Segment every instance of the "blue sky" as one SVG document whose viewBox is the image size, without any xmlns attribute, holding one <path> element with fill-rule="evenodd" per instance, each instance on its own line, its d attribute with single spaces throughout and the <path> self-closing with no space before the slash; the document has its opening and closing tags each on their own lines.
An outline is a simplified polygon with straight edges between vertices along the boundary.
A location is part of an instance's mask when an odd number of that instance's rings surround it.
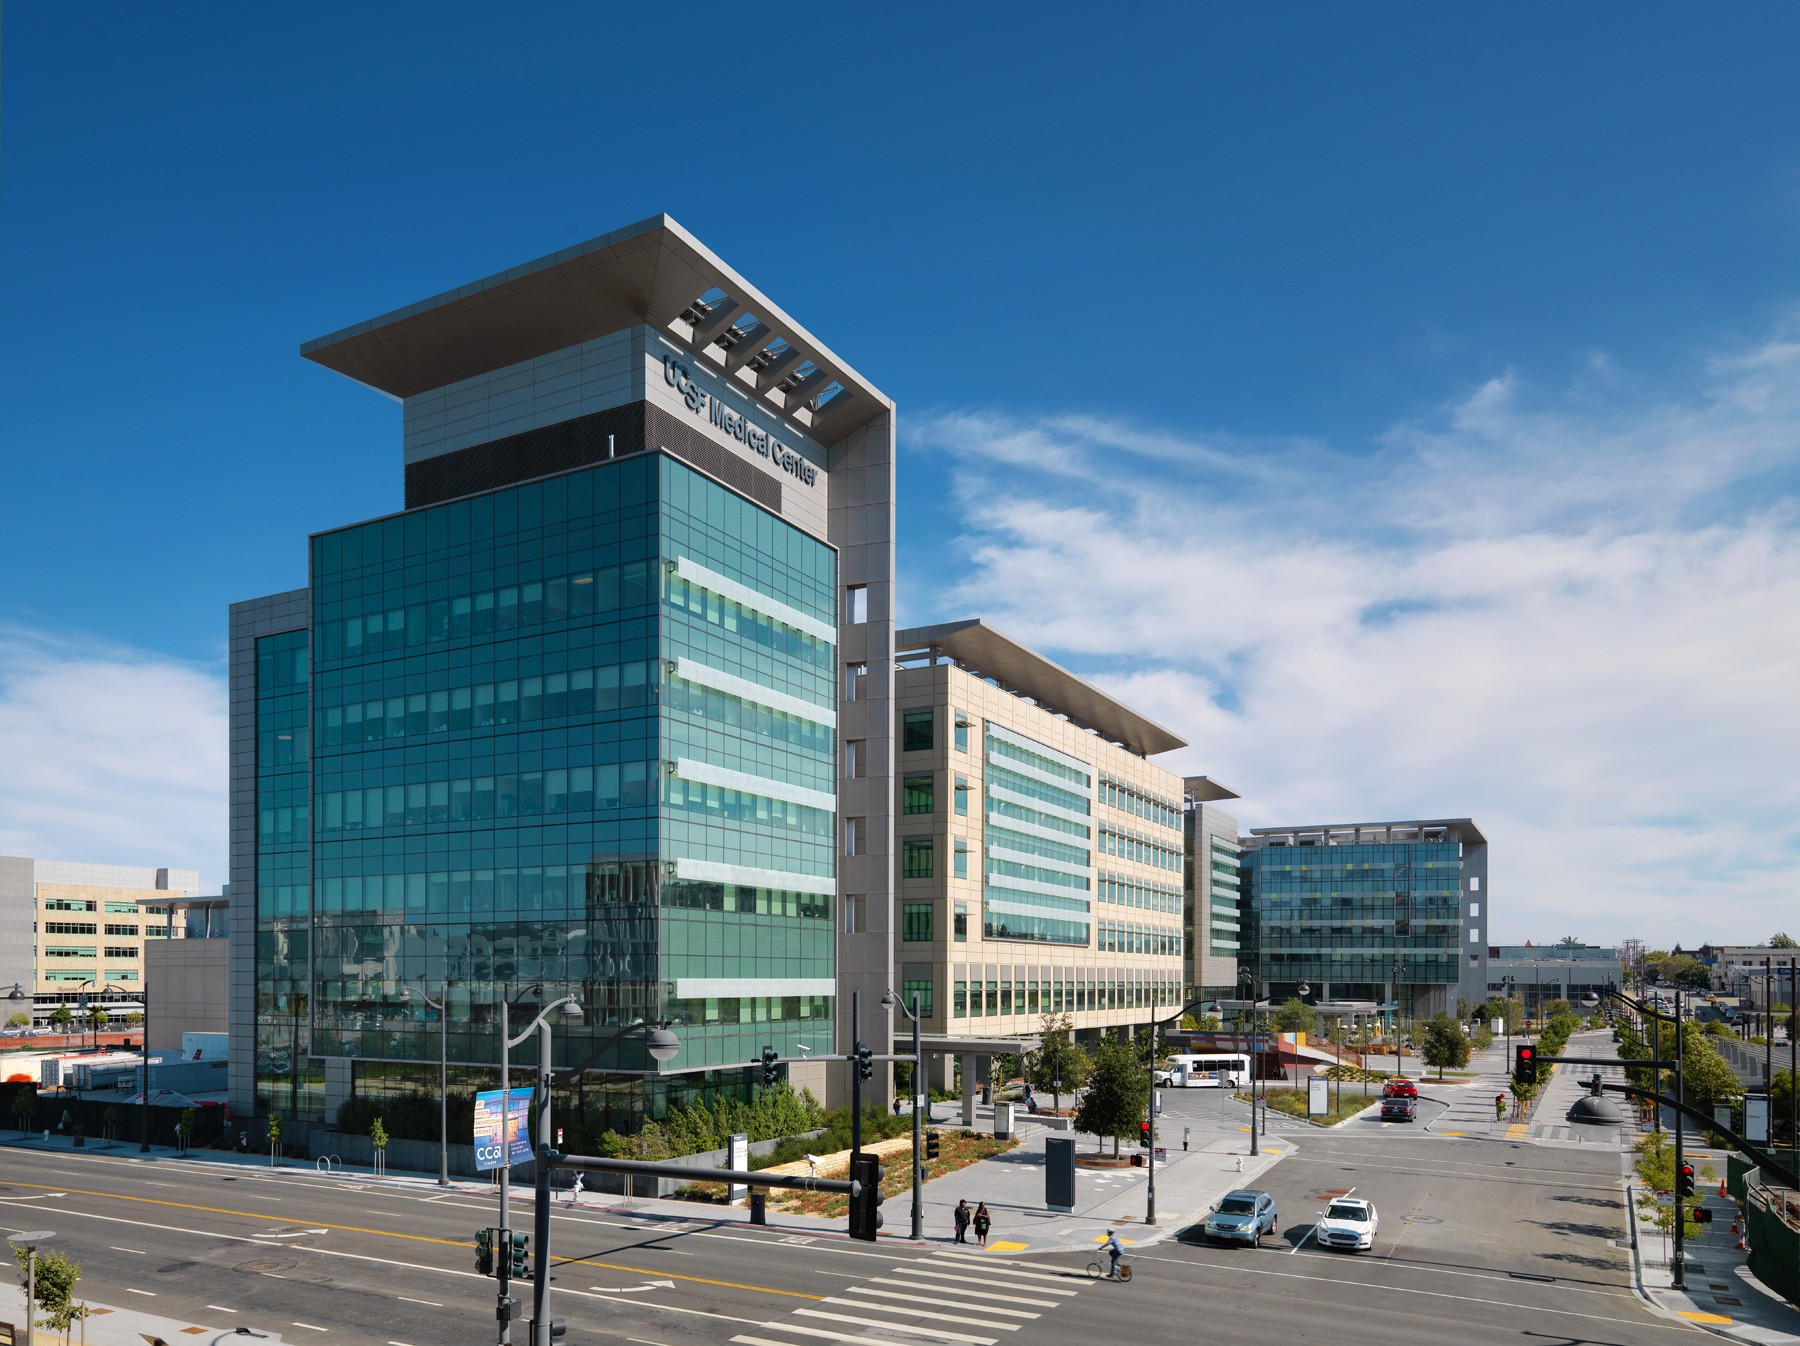
<svg viewBox="0 0 1800 1346">
<path fill-rule="evenodd" d="M 901 404 L 903 619 L 984 615 L 1142 705 L 1194 743 L 1168 764 L 1233 784 L 1247 825 L 1468 814 L 1493 838 L 1496 939 L 1758 940 L 1795 920 L 1800 577 L 1795 501 L 1800 439 L 1800 85 L 1790 75 L 1800 13 L 1785 7 L 1411 5 L 904 7 L 877 16 L 782 18 L 741 6 L 105 6 L 8 5 L 0 47 L 0 400 L 7 479 L 0 515 L 0 851 L 224 870 L 223 649 L 226 603 L 303 582 L 303 535 L 399 505 L 398 407 L 299 358 L 301 341 L 666 209 Z"/>
</svg>

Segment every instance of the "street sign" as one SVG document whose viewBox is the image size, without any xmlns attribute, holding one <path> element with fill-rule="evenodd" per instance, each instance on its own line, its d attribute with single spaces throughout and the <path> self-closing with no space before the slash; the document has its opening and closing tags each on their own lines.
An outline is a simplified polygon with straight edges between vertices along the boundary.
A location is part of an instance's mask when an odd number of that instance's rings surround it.
<svg viewBox="0 0 1800 1346">
<path fill-rule="evenodd" d="M 1322 1075 L 1313 1075 L 1308 1077 L 1308 1115 L 1314 1117 L 1326 1115 L 1330 1111 L 1329 1100 L 1330 1081 Z"/>
<path fill-rule="evenodd" d="M 530 1162 L 533 1156 L 528 1130 L 530 1090 L 491 1090 L 476 1093 L 474 1109 L 473 1141 L 476 1167 L 480 1172 L 502 1167 L 502 1115 L 503 1099 L 508 1119 L 505 1130 L 510 1141 L 510 1164 L 514 1166 Z"/>
</svg>

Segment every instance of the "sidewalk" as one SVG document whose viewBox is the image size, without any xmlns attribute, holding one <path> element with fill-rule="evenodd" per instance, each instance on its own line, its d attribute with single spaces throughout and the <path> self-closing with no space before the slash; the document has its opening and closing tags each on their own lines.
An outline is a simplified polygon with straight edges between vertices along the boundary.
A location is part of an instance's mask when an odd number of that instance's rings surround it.
<svg viewBox="0 0 1800 1346">
<path fill-rule="evenodd" d="M 1656 1309 L 1725 1337 L 1772 1346 L 1781 1343 L 1800 1343 L 1800 1311 L 1756 1280 L 1747 1268 L 1747 1252 L 1736 1249 L 1737 1238 L 1731 1232 L 1736 1203 L 1717 1195 L 1716 1179 L 1703 1203 L 1713 1214 L 1712 1224 L 1701 1226 L 1701 1236 L 1686 1243 L 1684 1291 L 1674 1289 L 1666 1235 L 1632 1215 L 1634 1239 L 1633 1258 L 1640 1293 Z M 1688 1153 L 1698 1172 L 1709 1164 L 1718 1175 L 1725 1173 L 1725 1153 L 1697 1147 Z"/>
</svg>

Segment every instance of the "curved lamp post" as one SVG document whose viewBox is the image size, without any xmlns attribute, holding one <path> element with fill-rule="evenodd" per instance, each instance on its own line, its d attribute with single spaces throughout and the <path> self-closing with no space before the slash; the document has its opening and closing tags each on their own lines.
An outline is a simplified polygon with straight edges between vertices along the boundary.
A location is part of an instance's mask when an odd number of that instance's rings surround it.
<svg viewBox="0 0 1800 1346">
<path fill-rule="evenodd" d="M 912 1079 L 912 1181 L 911 1238 L 915 1241 L 922 1240 L 922 1153 L 920 1104 L 922 1075 L 921 1030 L 919 1015 L 919 995 L 915 992 L 911 1009 L 889 988 L 884 993 L 881 1004 L 890 1009 L 898 1006 L 911 1022 L 913 1058 Z"/>
<path fill-rule="evenodd" d="M 439 1074 L 440 1092 L 440 1171 L 438 1181 L 440 1187 L 448 1187 L 447 1144 L 447 1026 L 448 980 L 439 991 L 443 1001 L 434 1001 L 422 991 L 407 987 L 401 989 L 401 1000 L 419 999 L 426 1006 L 438 1012 L 440 1029 L 440 1070 Z"/>
</svg>

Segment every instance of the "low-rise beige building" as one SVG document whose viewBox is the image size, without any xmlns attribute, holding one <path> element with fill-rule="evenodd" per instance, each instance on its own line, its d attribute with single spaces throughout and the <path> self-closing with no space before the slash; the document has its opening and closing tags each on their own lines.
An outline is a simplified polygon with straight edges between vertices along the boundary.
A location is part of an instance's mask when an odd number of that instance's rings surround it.
<svg viewBox="0 0 1800 1346">
<path fill-rule="evenodd" d="M 1184 779 L 1148 759 L 1186 745 L 1172 733 L 983 622 L 969 621 L 898 633 L 895 989 L 910 1006 L 918 996 L 924 1034 L 955 1039 L 1035 1034 L 1047 1014 L 1068 1015 L 1082 1039 L 1168 1016 L 1183 1004 Z"/>
</svg>

